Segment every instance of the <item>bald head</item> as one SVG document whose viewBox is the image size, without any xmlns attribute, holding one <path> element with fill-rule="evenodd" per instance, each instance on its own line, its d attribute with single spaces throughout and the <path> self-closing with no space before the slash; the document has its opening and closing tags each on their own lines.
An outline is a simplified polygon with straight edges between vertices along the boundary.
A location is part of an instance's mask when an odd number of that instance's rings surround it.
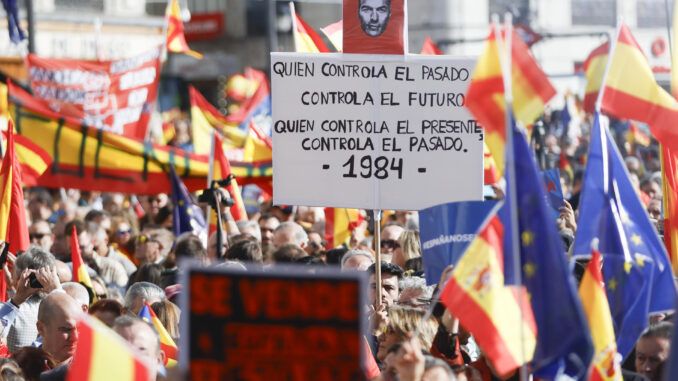
<svg viewBox="0 0 678 381">
<path fill-rule="evenodd" d="M 305 247 L 308 241 L 308 236 L 301 225 L 291 221 L 287 221 L 282 223 L 274 230 L 273 243 L 277 248 L 285 244 L 293 244 L 303 248 Z"/>
<path fill-rule="evenodd" d="M 72 279 L 72 272 L 70 268 L 67 264 L 62 261 L 58 260 L 55 260 L 56 270 L 57 270 L 57 274 L 61 283 L 70 282 Z"/>
<path fill-rule="evenodd" d="M 64 292 L 57 292 L 48 295 L 41 303 L 39 307 L 37 327 L 39 333 L 42 338 L 43 348 L 48 353 L 53 356 L 58 363 L 65 361 L 73 355 L 77 341 L 77 333 L 76 326 L 79 316 L 83 313 L 81 308 L 73 298 Z"/>
</svg>

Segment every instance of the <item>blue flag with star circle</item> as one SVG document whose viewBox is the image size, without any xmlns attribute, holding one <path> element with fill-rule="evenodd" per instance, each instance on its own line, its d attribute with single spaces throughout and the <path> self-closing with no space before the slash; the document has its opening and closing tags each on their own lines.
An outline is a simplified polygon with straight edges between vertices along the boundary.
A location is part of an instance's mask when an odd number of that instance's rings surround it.
<svg viewBox="0 0 678 381">
<path fill-rule="evenodd" d="M 190 232 L 197 235 L 206 246 L 207 240 L 208 230 L 202 210 L 198 206 L 194 204 L 185 185 L 179 177 L 173 167 L 170 166 L 171 190 L 171 200 L 173 204 L 173 217 L 172 221 L 174 236 L 178 237 L 181 233 Z"/>
<path fill-rule="evenodd" d="M 624 357 L 628 355 L 647 324 L 648 314 L 673 309 L 676 293 L 669 258 L 627 174 L 625 165 L 607 128 L 607 119 L 596 114 L 591 134 L 591 141 L 581 196 L 579 221 L 575 239 L 573 252 L 575 256 L 590 256 L 592 243 L 598 242 L 598 248 L 603 258 L 603 273 L 617 340 L 618 352 Z"/>
<path fill-rule="evenodd" d="M 507 279 L 516 280 L 514 267 L 511 247 L 510 190 L 510 182 L 515 183 L 518 226 L 516 235 L 519 241 L 522 283 L 527 289 L 537 329 L 537 343 L 534 355 L 529 367 L 536 377 L 547 379 L 556 379 L 564 375 L 577 380 L 585 380 L 588 368 L 593 355 L 593 348 L 585 315 L 565 255 L 561 237 L 558 232 L 552 208 L 547 204 L 542 177 L 538 170 L 524 134 L 518 130 L 513 119 L 513 159 L 507 154 L 507 166 L 515 165 L 515 180 L 507 172 L 506 201 L 498 213 L 505 228 L 504 247 L 504 266 Z"/>
</svg>

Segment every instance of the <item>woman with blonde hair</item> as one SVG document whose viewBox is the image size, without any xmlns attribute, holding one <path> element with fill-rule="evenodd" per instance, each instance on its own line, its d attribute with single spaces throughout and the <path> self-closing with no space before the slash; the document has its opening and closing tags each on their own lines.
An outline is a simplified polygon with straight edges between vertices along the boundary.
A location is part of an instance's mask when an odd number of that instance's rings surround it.
<svg viewBox="0 0 678 381">
<path fill-rule="evenodd" d="M 398 306 L 392 306 L 387 309 L 388 317 L 388 323 L 386 328 L 383 333 L 379 336 L 379 347 L 376 358 L 382 362 L 388 354 L 388 350 L 391 346 L 408 340 L 409 336 L 415 333 L 426 313 L 426 311 L 410 307 Z M 422 325 L 417 336 L 422 348 L 429 351 L 438 329 L 438 321 L 431 315 Z"/>
<path fill-rule="evenodd" d="M 169 334 L 178 346 L 179 335 L 179 323 L 181 311 L 177 305 L 168 300 L 165 300 L 151 304 L 151 307 Z"/>
<path fill-rule="evenodd" d="M 410 259 L 422 256 L 421 252 L 419 232 L 416 230 L 404 230 L 401 234 L 398 240 L 399 246 L 394 250 L 391 262 L 405 269 L 405 263 Z"/>
</svg>

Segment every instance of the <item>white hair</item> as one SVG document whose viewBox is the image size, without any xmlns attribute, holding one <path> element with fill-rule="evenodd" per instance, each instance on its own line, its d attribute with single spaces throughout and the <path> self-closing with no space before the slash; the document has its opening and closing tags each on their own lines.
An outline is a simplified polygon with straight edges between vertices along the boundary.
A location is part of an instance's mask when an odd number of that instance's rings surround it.
<svg viewBox="0 0 678 381">
<path fill-rule="evenodd" d="M 82 284 L 74 282 L 63 282 L 62 285 L 63 290 L 81 305 L 81 306 L 85 306 L 89 307 L 90 301 L 89 293 L 86 288 Z"/>
<path fill-rule="evenodd" d="M 146 300 L 154 300 L 152 299 L 166 300 L 167 298 L 163 289 L 156 285 L 152 283 L 148 282 L 137 282 L 130 286 L 125 295 L 124 302 L 124 307 L 129 310 L 135 307 L 135 302 L 138 297 L 142 297 Z"/>
<path fill-rule="evenodd" d="M 409 277 L 403 277 L 399 282 L 399 288 L 400 292 L 409 289 L 421 290 L 421 298 L 425 298 L 429 299 L 432 298 L 435 285 L 427 286 L 426 283 L 426 279 L 416 276 L 411 276 Z"/>
<path fill-rule="evenodd" d="M 358 256 L 364 256 L 370 259 L 371 263 L 374 263 L 375 261 L 371 254 L 365 250 L 359 249 L 352 249 L 348 251 L 342 256 L 341 262 L 341 266 L 342 270 L 345 266 L 345 263 L 352 258 Z"/>
</svg>

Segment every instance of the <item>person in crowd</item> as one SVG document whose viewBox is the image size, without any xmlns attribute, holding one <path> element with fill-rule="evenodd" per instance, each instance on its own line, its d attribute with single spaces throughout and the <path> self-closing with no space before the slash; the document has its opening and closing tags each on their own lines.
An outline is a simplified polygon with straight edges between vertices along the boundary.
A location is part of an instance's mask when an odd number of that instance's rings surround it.
<svg viewBox="0 0 678 381">
<path fill-rule="evenodd" d="M 37 326 L 38 331 L 42 340 L 42 348 L 53 357 L 57 364 L 56 366 L 66 364 L 71 358 L 75 350 L 78 336 L 76 328 L 78 318 L 83 312 L 81 307 L 78 302 L 69 295 L 64 292 L 54 292 L 49 295 L 41 302 L 38 313 Z"/>
<path fill-rule="evenodd" d="M 158 318 L 167 331 L 170 336 L 177 344 L 180 337 L 179 326 L 181 311 L 177 305 L 168 300 L 163 300 L 152 304 L 151 307 Z"/>
<path fill-rule="evenodd" d="M 125 311 L 134 315 L 137 315 L 142 308 L 145 302 L 150 304 L 167 299 L 164 290 L 156 285 L 148 282 L 139 282 L 133 284 L 128 289 L 124 301 L 125 301 L 124 306 Z"/>
<path fill-rule="evenodd" d="M 399 245 L 393 250 L 392 259 L 392 263 L 404 268 L 406 262 L 410 259 L 421 256 L 421 251 L 419 233 L 417 230 L 404 230 L 400 235 L 398 242 Z"/>
<path fill-rule="evenodd" d="M 291 263 L 300 258 L 307 256 L 306 252 L 298 245 L 293 243 L 286 243 L 288 244 L 283 244 L 277 247 L 272 256 L 274 263 Z"/>
<path fill-rule="evenodd" d="M 290 221 L 283 222 L 275 229 L 273 237 L 273 243 L 276 248 L 278 248 L 285 244 L 293 244 L 303 249 L 308 243 L 308 236 L 301 225 Z"/>
<path fill-rule="evenodd" d="M 246 220 L 241 221 L 237 221 L 236 224 L 240 233 L 248 234 L 255 238 L 260 243 L 262 239 L 261 233 L 261 229 L 259 225 L 256 221 Z"/>
<path fill-rule="evenodd" d="M 263 264 L 263 255 L 261 247 L 257 239 L 251 236 L 246 236 L 240 240 L 232 244 L 228 249 L 225 256 L 227 260 L 236 261 L 247 263 L 254 263 Z"/>
<path fill-rule="evenodd" d="M 342 271 L 348 271 L 352 270 L 363 271 L 367 270 L 375 261 L 372 255 L 368 252 L 364 250 L 358 249 L 351 249 L 344 254 L 341 260 L 341 267 Z"/>
<path fill-rule="evenodd" d="M 90 296 L 88 291 L 86 287 L 79 283 L 71 282 L 67 282 L 62 284 L 62 289 L 78 303 L 83 312 L 87 313 L 90 303 Z"/>
<path fill-rule="evenodd" d="M 54 212 L 53 208 L 54 204 L 53 198 L 49 192 L 45 189 L 40 187 L 35 187 L 29 192 L 28 203 L 28 209 L 30 218 L 32 221 L 43 220 L 48 221 Z"/>
<path fill-rule="evenodd" d="M 89 310 L 89 314 L 95 317 L 108 326 L 112 327 L 115 319 L 123 314 L 123 305 L 117 301 L 112 299 L 101 299 L 96 302 L 91 306 Z"/>
<path fill-rule="evenodd" d="M 393 254 L 396 249 L 400 247 L 400 243 L 399 239 L 404 230 L 405 230 L 401 224 L 397 222 L 390 222 L 383 227 L 381 231 L 380 244 L 381 250 L 382 260 L 389 262 L 391 262 Z"/>
<path fill-rule="evenodd" d="M 274 214 L 270 213 L 265 213 L 261 215 L 258 221 L 260 228 L 262 250 L 264 254 L 264 258 L 268 259 L 272 253 L 274 249 L 273 238 L 275 229 L 280 225 L 280 218 Z"/>
<path fill-rule="evenodd" d="M 379 342 L 378 351 L 376 357 L 380 362 L 384 360 L 390 347 L 395 344 L 402 343 L 412 336 L 415 332 L 419 332 L 417 338 L 422 348 L 427 350 L 431 348 L 433 341 L 438 329 L 438 322 L 431 316 L 426 318 L 426 312 L 421 310 L 408 307 L 398 306 L 390 306 L 388 309 L 388 322 L 385 329 L 378 338 Z"/>
<path fill-rule="evenodd" d="M 165 354 L 161 348 L 159 334 L 153 325 L 135 316 L 124 315 L 119 317 L 114 321 L 113 330 L 117 333 L 124 339 L 134 346 L 147 360 L 149 364 L 155 364 L 158 374 L 164 376 L 165 372 L 164 366 Z"/>
<path fill-rule="evenodd" d="M 50 251 L 53 244 L 54 239 L 54 235 L 48 222 L 44 220 L 33 220 L 29 228 L 29 237 L 32 244 L 37 245 L 41 247 L 46 251 Z"/>
<path fill-rule="evenodd" d="M 29 347 L 24 347 L 12 355 L 12 359 L 18 364 L 26 381 L 39 381 L 41 373 L 42 373 L 47 369 L 51 369 L 56 366 L 56 362 L 51 355 L 41 348 Z M 0 375 L 2 372 L 0 369 Z"/>
<path fill-rule="evenodd" d="M 643 333 L 640 338 L 636 343 L 635 352 L 635 367 L 636 371 L 651 380 L 653 380 L 660 365 L 666 361 L 670 353 L 671 336 L 673 329 L 673 324 L 669 322 L 660 322 L 649 326 Z"/>
<path fill-rule="evenodd" d="M 398 299 L 398 305 L 409 306 L 409 307 L 418 308 L 426 310 L 430 304 L 435 286 L 434 285 L 428 286 L 426 284 L 426 280 L 423 278 L 415 276 L 403 277 L 399 282 L 399 287 L 400 293 Z"/>
</svg>

